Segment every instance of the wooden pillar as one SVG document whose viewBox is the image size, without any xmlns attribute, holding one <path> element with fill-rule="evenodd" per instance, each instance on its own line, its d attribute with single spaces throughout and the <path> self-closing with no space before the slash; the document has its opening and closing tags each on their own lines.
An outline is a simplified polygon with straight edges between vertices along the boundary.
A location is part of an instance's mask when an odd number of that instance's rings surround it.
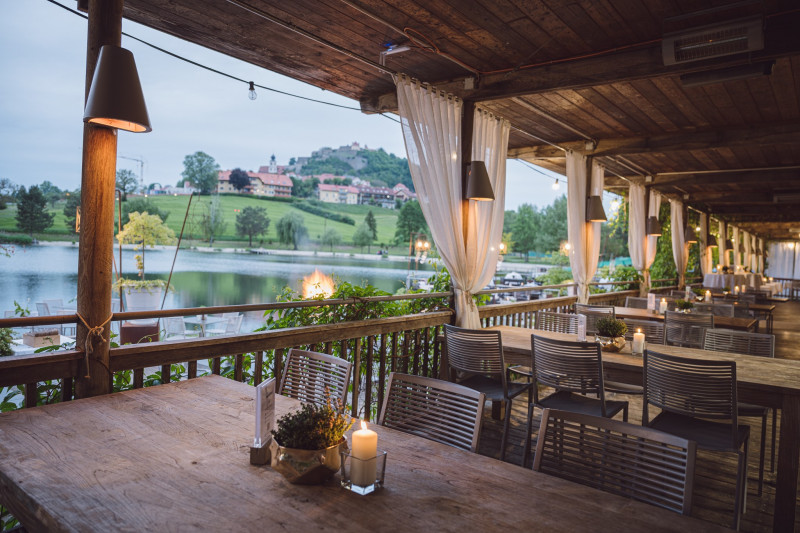
<svg viewBox="0 0 800 533">
<path fill-rule="evenodd" d="M 474 101 L 465 101 L 463 103 L 463 112 L 461 130 L 461 151 L 462 173 L 462 226 L 465 248 L 467 245 L 469 214 L 469 200 L 464 199 L 463 196 L 466 192 L 467 188 L 467 178 L 468 174 L 467 167 L 469 163 L 471 163 L 473 139 L 475 105 Z"/>
<path fill-rule="evenodd" d="M 77 311 L 91 327 L 103 324 L 111 313 L 112 255 L 113 251 L 115 178 L 117 149 L 117 133 L 115 129 L 85 124 L 84 129 L 81 192 L 81 227 L 79 251 Z M 121 45 L 122 0 L 89 0 L 86 77 L 86 98 L 89 91 L 100 49 L 104 45 Z M 84 397 L 98 395 L 111 392 L 111 375 L 109 369 L 109 326 L 105 327 L 102 340 L 95 338 L 92 343 L 88 369 L 81 367 L 76 385 L 76 397 Z M 79 320 L 76 341 L 78 349 L 86 350 L 87 328 Z"/>
</svg>

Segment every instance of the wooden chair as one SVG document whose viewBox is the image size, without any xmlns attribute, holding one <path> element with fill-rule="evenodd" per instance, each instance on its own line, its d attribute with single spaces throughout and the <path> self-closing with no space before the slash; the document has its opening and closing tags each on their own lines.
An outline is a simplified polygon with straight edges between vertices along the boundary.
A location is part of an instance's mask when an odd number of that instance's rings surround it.
<svg viewBox="0 0 800 533">
<path fill-rule="evenodd" d="M 532 419 L 532 394 L 533 384 L 513 382 L 508 379 L 502 345 L 500 331 L 466 329 L 446 324 L 444 328 L 446 350 L 450 368 L 456 371 L 458 380 L 461 385 L 477 390 L 485 395 L 486 400 L 496 402 L 505 401 L 505 416 L 501 444 L 500 459 L 504 461 L 513 400 L 526 392 L 528 393 L 528 421 L 527 431 L 530 436 Z"/>
<path fill-rule="evenodd" d="M 570 313 L 563 313 L 544 311 L 538 311 L 536 314 L 535 329 L 570 334 L 577 334 L 578 324 L 578 315 Z"/>
<path fill-rule="evenodd" d="M 684 313 L 668 310 L 665 314 L 665 344 L 686 347 L 701 348 L 703 342 L 702 337 L 704 329 L 709 329 L 714 328 L 714 316 L 709 313 Z"/>
<path fill-rule="evenodd" d="M 736 363 L 729 361 L 712 361 L 678 357 L 645 350 L 643 379 L 644 393 L 642 425 L 695 441 L 699 449 L 722 452 L 736 453 L 738 458 L 734 512 L 733 529 L 738 529 L 740 514 L 746 506 L 746 472 L 750 426 L 738 424 L 736 374 Z M 651 404 L 662 410 L 651 420 L 649 416 L 649 408 Z"/>
<path fill-rule="evenodd" d="M 774 358 L 775 350 L 775 335 L 754 333 L 725 329 L 705 330 L 703 350 L 737 353 L 763 357 Z M 759 482 L 758 495 L 762 495 L 766 444 L 766 436 L 767 420 L 770 410 L 772 411 L 771 460 L 771 472 L 775 471 L 775 446 L 777 422 L 777 409 L 742 402 L 738 402 L 738 415 L 742 417 L 761 417 L 761 442 L 759 462 Z"/>
<path fill-rule="evenodd" d="M 656 430 L 605 418 L 557 410 L 545 409 L 542 416 L 533 469 L 545 473 L 601 490 L 661 507 L 686 515 L 690 515 L 696 447 L 693 441 Z"/>
<path fill-rule="evenodd" d="M 329 397 L 331 402 L 338 402 L 340 411 L 344 409 L 350 378 L 352 363 L 327 354 L 296 349 L 291 349 L 287 357 L 283 375 L 278 393 L 299 400 L 304 403 L 313 403 L 319 405 L 326 405 Z"/>
<path fill-rule="evenodd" d="M 584 304 L 574 303 L 575 314 L 582 314 L 586 316 L 586 331 L 587 335 L 595 335 L 597 332 L 597 322 L 600 318 L 607 317 L 615 318 L 615 311 L 613 306 L 605 306 Z"/>
<path fill-rule="evenodd" d="M 390 375 L 386 400 L 382 408 L 378 422 L 381 425 L 419 436 L 471 452 L 476 452 L 478 446 L 485 399 L 484 394 L 468 387 L 436 379 L 393 372 Z"/>
<path fill-rule="evenodd" d="M 631 308 L 643 309 L 647 309 L 648 300 L 647 298 L 635 297 L 627 296 L 625 302 L 625 306 Z"/>
</svg>

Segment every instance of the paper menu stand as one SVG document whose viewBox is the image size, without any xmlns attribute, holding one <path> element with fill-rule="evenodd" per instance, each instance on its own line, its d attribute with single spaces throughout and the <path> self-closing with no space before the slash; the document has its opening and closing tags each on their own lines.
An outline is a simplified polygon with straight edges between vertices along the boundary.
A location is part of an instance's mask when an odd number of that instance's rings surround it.
<svg viewBox="0 0 800 533">
<path fill-rule="evenodd" d="M 578 342 L 586 342 L 586 323 L 587 319 L 586 315 L 578 314 L 577 338 Z"/>
<path fill-rule="evenodd" d="M 270 463 L 270 444 L 272 439 L 271 432 L 275 426 L 275 379 L 273 378 L 263 382 L 256 387 L 255 410 L 255 432 L 254 443 L 250 450 L 250 463 L 256 465 L 262 465 Z"/>
<path fill-rule="evenodd" d="M 647 310 L 653 312 L 657 311 L 656 310 L 656 295 L 654 294 L 648 294 L 647 299 Z"/>
</svg>

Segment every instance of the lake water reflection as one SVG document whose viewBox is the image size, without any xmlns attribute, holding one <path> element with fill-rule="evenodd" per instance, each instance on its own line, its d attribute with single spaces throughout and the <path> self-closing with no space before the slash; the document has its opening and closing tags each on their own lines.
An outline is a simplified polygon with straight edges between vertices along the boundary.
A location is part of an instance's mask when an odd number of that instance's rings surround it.
<svg viewBox="0 0 800 533">
<path fill-rule="evenodd" d="M 407 273 L 405 262 L 348 258 L 308 257 L 215 253 L 209 253 L 181 250 L 178 255 L 172 280 L 175 291 L 168 296 L 165 308 L 172 308 L 271 302 L 285 285 L 297 289 L 303 277 L 318 269 L 343 281 L 355 284 L 368 283 L 391 294 L 404 285 Z M 78 245 L 72 246 L 46 246 L 18 247 L 10 258 L 0 257 L 0 310 L 11 310 L 15 300 L 35 311 L 35 302 L 47 299 L 60 299 L 74 306 L 77 290 Z M 175 251 L 147 250 L 145 254 L 145 266 L 148 278 L 167 278 Z M 125 250 L 123 254 L 123 274 L 129 277 L 135 276 L 134 252 Z"/>
</svg>

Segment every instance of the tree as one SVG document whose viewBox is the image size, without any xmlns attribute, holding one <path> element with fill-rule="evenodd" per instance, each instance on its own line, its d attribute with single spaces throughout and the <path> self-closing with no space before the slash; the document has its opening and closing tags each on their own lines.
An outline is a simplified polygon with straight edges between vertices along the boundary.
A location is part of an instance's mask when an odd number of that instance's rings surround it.
<svg viewBox="0 0 800 533">
<path fill-rule="evenodd" d="M 17 193 L 17 212 L 16 214 L 17 226 L 20 230 L 26 232 L 32 237 L 34 232 L 42 232 L 53 225 L 55 215 L 47 212 L 47 201 L 38 186 L 31 186 L 27 192 L 22 186 Z"/>
<path fill-rule="evenodd" d="M 537 251 L 542 252 L 551 252 L 559 250 L 562 242 L 568 240 L 568 231 L 567 200 L 565 194 L 558 198 L 550 205 L 541 210 L 541 222 L 539 238 L 537 245 Z"/>
<path fill-rule="evenodd" d="M 522 204 L 514 217 L 510 217 L 513 221 L 511 227 L 511 232 L 514 237 L 513 250 L 524 254 L 525 262 L 529 262 L 529 252 L 536 250 L 537 237 L 541 224 L 540 219 L 542 218 L 536 208 L 529 204 Z"/>
<path fill-rule="evenodd" d="M 226 225 L 224 220 L 222 211 L 219 205 L 219 196 L 214 196 L 206 206 L 206 210 L 201 216 L 200 225 L 204 238 L 209 241 L 209 245 L 213 245 L 214 239 L 225 231 Z"/>
<path fill-rule="evenodd" d="M 81 193 L 80 188 L 70 193 L 66 193 L 67 197 L 63 212 L 65 219 L 65 225 L 72 231 L 76 231 L 76 224 L 77 212 L 81 204 Z"/>
<path fill-rule="evenodd" d="M 216 187 L 218 180 L 218 176 L 219 166 L 216 162 L 213 157 L 201 151 L 199 151 L 194 154 L 186 156 L 183 163 L 184 169 L 181 175 L 187 181 L 200 190 L 200 194 L 210 194 Z"/>
<path fill-rule="evenodd" d="M 145 198 L 134 198 L 124 203 L 122 207 L 122 224 L 123 226 L 129 222 L 129 214 L 133 212 L 146 213 L 159 216 L 164 223 L 166 221 L 169 215 L 169 211 L 160 209 L 149 200 Z"/>
<path fill-rule="evenodd" d="M 250 185 L 250 178 L 248 174 L 244 171 L 239 168 L 235 168 L 231 173 L 229 177 L 230 184 L 238 191 L 241 191 Z"/>
<path fill-rule="evenodd" d="M 12 181 L 6 178 L 0 178 L 0 210 L 5 209 L 7 205 L 7 202 L 12 201 L 14 198 L 16 193 L 17 187 Z"/>
<path fill-rule="evenodd" d="M 276 227 L 279 241 L 284 244 L 292 245 L 294 250 L 298 250 L 298 245 L 307 237 L 308 231 L 306 227 L 302 216 L 294 212 L 289 212 L 279 220 Z"/>
<path fill-rule="evenodd" d="M 372 210 L 369 210 L 365 218 L 364 222 L 368 227 L 371 233 L 373 241 L 377 239 L 377 223 L 374 215 Z"/>
<path fill-rule="evenodd" d="M 296 163 L 296 159 L 295 157 L 291 157 L 288 164 L 290 166 L 294 166 Z"/>
<path fill-rule="evenodd" d="M 129 221 L 117 235 L 117 240 L 123 244 L 135 244 L 137 252 L 148 246 L 152 247 L 157 244 L 173 244 L 177 241 L 173 230 L 166 226 L 159 216 L 146 213 L 131 212 Z M 142 253 L 135 256 L 140 277 L 144 280 L 144 258 Z"/>
<path fill-rule="evenodd" d="M 56 203 L 63 197 L 63 191 L 58 187 L 50 182 L 51 181 L 46 180 L 39 185 L 39 188 L 45 198 L 52 208 L 54 208 Z"/>
<path fill-rule="evenodd" d="M 119 169 L 116 174 L 116 188 L 120 189 L 123 201 L 127 201 L 127 195 L 136 191 L 138 180 L 137 176 L 130 169 Z"/>
<path fill-rule="evenodd" d="M 369 227 L 366 223 L 362 223 L 357 227 L 355 232 L 353 236 L 353 241 L 354 245 L 360 247 L 363 252 L 363 247 L 366 246 L 368 247 L 368 252 L 371 245 L 373 241 L 372 233 Z"/>
<path fill-rule="evenodd" d="M 316 177 L 307 178 L 303 180 L 294 177 L 290 177 L 293 184 L 291 195 L 296 197 L 303 198 L 309 198 L 315 196 L 316 189 L 320 182 L 318 178 Z"/>
<path fill-rule="evenodd" d="M 412 233 L 419 232 L 429 234 L 427 224 L 418 201 L 414 200 L 410 200 L 404 204 L 400 211 L 396 225 L 395 238 L 395 242 L 399 244 L 407 241 Z"/>
<path fill-rule="evenodd" d="M 333 247 L 341 243 L 342 238 L 338 231 L 334 228 L 328 228 L 322 235 L 320 240 L 322 245 L 330 246 L 331 251 L 333 251 Z"/>
<path fill-rule="evenodd" d="M 262 235 L 267 232 L 270 223 L 270 219 L 267 215 L 267 210 L 263 207 L 257 207 L 249 206 L 243 208 L 236 218 L 236 228 L 237 234 L 244 236 L 245 235 L 249 237 L 249 246 L 252 246 L 252 240 L 254 235 Z"/>
</svg>

